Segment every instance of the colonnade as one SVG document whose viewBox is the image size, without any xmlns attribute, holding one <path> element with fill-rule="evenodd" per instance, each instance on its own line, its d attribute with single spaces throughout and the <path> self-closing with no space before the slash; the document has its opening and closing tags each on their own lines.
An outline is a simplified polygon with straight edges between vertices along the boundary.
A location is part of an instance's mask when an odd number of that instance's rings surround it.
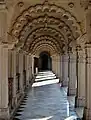
<svg viewBox="0 0 91 120">
<path fill-rule="evenodd" d="M 0 118 L 5 118 L 5 120 L 10 118 L 11 113 L 17 108 L 20 102 L 23 98 L 25 94 L 26 88 L 27 90 L 30 86 L 32 81 L 31 81 L 34 74 L 32 67 L 33 65 L 33 57 L 31 55 L 27 55 L 22 53 L 18 53 L 17 51 L 13 50 L 8 50 L 8 46 L 6 45 L 0 45 Z"/>
<path fill-rule="evenodd" d="M 1 56 L 0 63 L 0 80 L 1 78 L 0 85 L 0 116 L 1 118 L 5 118 L 10 117 L 10 112 L 15 109 L 15 106 L 16 108 L 23 97 L 24 97 L 25 91 L 30 85 L 32 81 L 31 82 L 32 77 L 34 74 L 34 58 L 32 55 L 28 55 L 21 52 L 20 53 L 14 50 L 8 50 L 8 49 L 7 45 L 2 45 L 4 44 L 0 45 L 0 58 Z M 91 46 L 90 44 L 86 44 L 84 49 L 80 49 L 82 48 L 79 46 L 77 46 L 75 50 L 69 51 L 64 54 L 62 54 L 51 56 L 52 58 L 52 69 L 53 71 L 61 81 L 63 87 L 66 86 L 68 86 L 68 96 L 71 95 L 75 95 L 75 107 L 84 107 L 84 117 L 86 120 L 90 120 L 90 112 L 91 104 L 90 99 L 91 101 L 90 88 L 90 83 L 91 73 L 90 75 L 91 68 L 90 64 L 91 58 Z"/>
<path fill-rule="evenodd" d="M 91 106 L 91 93 L 90 95 L 91 85 L 90 87 L 91 83 L 91 72 L 90 74 L 91 68 L 91 44 L 89 44 L 87 43 L 84 48 L 85 49 L 81 49 L 81 47 L 77 46 L 75 50 L 75 51 L 69 53 L 68 51 L 68 54 L 62 55 L 61 56 L 62 63 L 61 68 L 62 72 L 61 70 L 62 78 L 61 76 L 62 86 L 67 86 L 68 88 L 68 94 L 67 94 L 68 96 L 73 95 L 75 95 L 75 107 L 84 107 L 84 111 L 83 118 L 85 120 L 91 120 L 91 110 L 90 112 Z M 66 57 L 68 59 L 65 59 Z M 65 58 L 64 57 L 65 55 Z"/>
<path fill-rule="evenodd" d="M 51 56 L 52 58 L 52 70 L 57 76 L 60 80 L 62 84 L 63 87 L 66 86 L 68 87 L 68 91 L 67 95 L 75 95 L 75 107 L 84 107 L 84 111 L 83 118 L 85 120 L 91 120 L 91 1 L 87 0 L 82 0 L 88 3 L 83 5 L 85 8 L 84 12 L 85 18 L 84 17 L 85 24 L 86 38 L 84 42 L 84 43 L 81 43 L 79 38 L 79 42 L 75 44 L 75 50 L 72 45 L 72 50 L 65 51 L 65 53 L 56 54 Z M 31 84 L 33 75 L 34 77 L 34 57 L 33 55 L 29 55 L 22 52 L 18 52 L 15 50 L 10 49 L 9 46 L 10 45 L 7 41 L 7 33 L 8 25 L 7 21 L 8 21 L 6 6 L 2 5 L 4 6 L 0 8 L 0 119 L 9 119 L 11 114 L 16 108 L 24 96 L 26 90 Z M 84 48 L 80 45 L 83 44 Z"/>
</svg>

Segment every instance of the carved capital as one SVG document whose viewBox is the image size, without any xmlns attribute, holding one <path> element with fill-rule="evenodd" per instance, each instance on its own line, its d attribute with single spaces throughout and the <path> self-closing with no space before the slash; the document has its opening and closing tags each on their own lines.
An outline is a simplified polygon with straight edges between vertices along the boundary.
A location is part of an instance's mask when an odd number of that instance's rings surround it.
<svg viewBox="0 0 91 120">
<path fill-rule="evenodd" d="M 3 10 L 3 9 L 7 9 L 6 5 L 5 0 L 1 0 L 0 3 L 0 9 Z"/>
</svg>

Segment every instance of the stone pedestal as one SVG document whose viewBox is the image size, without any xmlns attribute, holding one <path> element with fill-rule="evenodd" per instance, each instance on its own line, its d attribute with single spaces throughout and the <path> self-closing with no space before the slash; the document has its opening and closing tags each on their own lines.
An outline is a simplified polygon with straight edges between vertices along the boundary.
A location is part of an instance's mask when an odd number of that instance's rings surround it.
<svg viewBox="0 0 91 120">
<path fill-rule="evenodd" d="M 75 99 L 75 107 L 84 107 L 85 105 L 85 97 L 80 97 L 76 96 Z"/>
<path fill-rule="evenodd" d="M 68 80 L 69 82 L 68 75 L 68 59 L 69 61 L 68 56 L 66 53 L 64 56 L 63 54 L 63 58 L 62 62 L 63 60 L 62 64 L 63 68 L 62 66 L 63 70 L 62 68 L 62 75 L 63 73 L 62 78 L 62 85 L 63 87 L 67 87 L 68 85 Z"/>
<path fill-rule="evenodd" d="M 68 90 L 68 94 L 67 92 L 68 96 L 72 95 L 76 95 L 76 83 L 77 79 L 76 72 L 76 54 L 74 53 L 69 53 L 69 77 Z"/>
<path fill-rule="evenodd" d="M 84 107 L 85 103 L 85 63 L 86 65 L 85 58 L 85 51 L 80 49 L 80 47 L 77 51 L 78 55 L 78 59 L 77 68 L 78 69 L 77 72 L 77 77 L 78 75 L 77 80 L 77 92 L 75 100 L 75 107 Z"/>
<path fill-rule="evenodd" d="M 83 119 L 81 120 L 91 120 L 91 109 L 89 109 L 85 107 L 84 110 Z"/>
<path fill-rule="evenodd" d="M 3 119 L 7 120 L 5 119 L 9 119 L 10 115 L 9 117 L 9 111 L 8 102 L 9 104 L 8 95 L 8 47 L 5 45 L 6 46 L 0 45 L 0 119 L 2 120 Z"/>
</svg>

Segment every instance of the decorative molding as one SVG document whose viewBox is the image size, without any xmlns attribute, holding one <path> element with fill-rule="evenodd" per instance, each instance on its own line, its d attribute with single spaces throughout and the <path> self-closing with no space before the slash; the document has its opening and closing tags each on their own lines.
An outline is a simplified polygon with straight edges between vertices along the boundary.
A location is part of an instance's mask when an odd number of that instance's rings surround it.
<svg viewBox="0 0 91 120">
<path fill-rule="evenodd" d="M 18 5 L 19 7 L 23 7 L 24 6 L 24 2 L 19 2 Z"/>
<path fill-rule="evenodd" d="M 41 38 L 41 37 L 44 33 L 44 36 L 53 36 L 53 38 L 54 40 L 51 40 L 49 37 L 48 40 L 52 42 L 50 43 L 53 44 L 53 41 L 55 42 L 56 47 L 63 49 L 65 45 L 77 39 L 81 34 L 80 28 L 79 24 L 78 24 L 76 19 L 73 15 L 63 8 L 54 4 L 51 4 L 47 1 L 49 0 L 45 0 L 43 4 L 38 4 L 31 6 L 27 9 L 26 9 L 18 16 L 14 22 L 10 31 L 10 36 L 13 37 L 13 39 L 11 39 L 16 41 L 14 42 L 16 42 L 15 47 L 20 48 L 25 51 L 30 50 L 34 48 L 32 46 L 31 49 L 29 49 L 31 45 L 31 43 L 34 44 L 32 41 L 35 41 L 38 36 Z M 21 8 L 23 4 L 24 3 L 20 3 Z M 18 39 L 18 43 L 16 40 Z M 40 40 L 41 42 L 41 39 Z M 58 51 L 59 53 L 59 50 Z M 14 38 L 15 37 L 15 39 Z"/>
<path fill-rule="evenodd" d="M 75 7 L 74 6 L 74 4 L 75 3 L 72 2 L 68 3 L 68 6 L 71 8 Z"/>
</svg>

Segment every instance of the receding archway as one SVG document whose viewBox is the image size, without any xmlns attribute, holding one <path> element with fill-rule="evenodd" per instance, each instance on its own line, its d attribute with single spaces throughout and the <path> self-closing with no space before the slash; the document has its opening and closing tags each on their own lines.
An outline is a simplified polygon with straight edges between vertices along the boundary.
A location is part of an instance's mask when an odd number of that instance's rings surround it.
<svg viewBox="0 0 91 120">
<path fill-rule="evenodd" d="M 39 59 L 39 71 L 41 71 L 52 70 L 52 60 L 49 53 L 44 51 L 45 52 L 41 52 L 39 56 L 40 56 Z"/>
</svg>

